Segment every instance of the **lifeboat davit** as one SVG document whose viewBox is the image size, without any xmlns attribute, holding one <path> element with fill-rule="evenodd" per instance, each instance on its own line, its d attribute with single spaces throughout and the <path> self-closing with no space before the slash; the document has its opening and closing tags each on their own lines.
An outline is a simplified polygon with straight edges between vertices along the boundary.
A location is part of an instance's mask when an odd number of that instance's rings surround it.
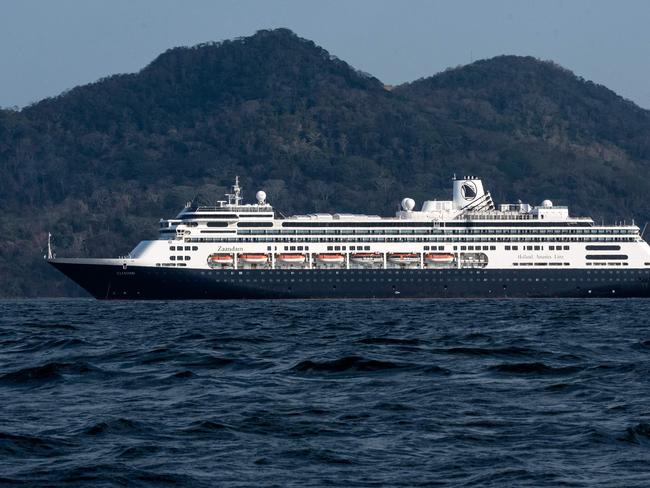
<svg viewBox="0 0 650 488">
<path fill-rule="evenodd" d="M 251 264 L 262 264 L 268 262 L 268 256 L 265 254 L 239 254 L 239 259 L 243 262 Z"/>
<path fill-rule="evenodd" d="M 351 254 L 350 260 L 357 263 L 375 263 L 384 261 L 380 253 L 372 253 L 359 253 Z"/>
<path fill-rule="evenodd" d="M 282 263 L 289 264 L 299 264 L 305 262 L 305 254 L 280 254 L 277 256 L 277 260 Z"/>
<path fill-rule="evenodd" d="M 233 264 L 234 260 L 233 256 L 230 254 L 211 254 L 208 259 L 208 264 L 213 266 L 216 265 L 229 265 Z"/>
<path fill-rule="evenodd" d="M 425 261 L 432 263 L 442 263 L 446 264 L 454 262 L 454 255 L 446 253 L 429 253 L 424 256 Z"/>
<path fill-rule="evenodd" d="M 398 264 L 415 264 L 420 262 L 420 258 L 418 254 L 414 253 L 393 253 L 388 255 L 388 261 Z"/>
</svg>

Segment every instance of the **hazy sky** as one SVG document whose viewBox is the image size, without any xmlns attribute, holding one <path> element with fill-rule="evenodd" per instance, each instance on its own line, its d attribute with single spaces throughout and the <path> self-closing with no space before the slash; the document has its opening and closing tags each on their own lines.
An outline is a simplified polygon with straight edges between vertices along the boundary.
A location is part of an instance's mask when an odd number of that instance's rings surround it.
<svg viewBox="0 0 650 488">
<path fill-rule="evenodd" d="M 301 36 L 313 40 L 333 54 L 388 84 L 396 84 L 431 75 L 446 68 L 501 54 L 519 54 L 554 60 L 579 75 L 605 85 L 645 108 L 650 108 L 650 0 L 597 1 L 593 0 L 475 0 L 426 1 L 368 0 L 213 0 L 209 1 L 135 0 L 0 0 L 0 106 L 22 106 L 70 88 L 111 74 L 137 71 L 167 48 L 249 35 L 262 28 L 288 27 Z"/>
</svg>

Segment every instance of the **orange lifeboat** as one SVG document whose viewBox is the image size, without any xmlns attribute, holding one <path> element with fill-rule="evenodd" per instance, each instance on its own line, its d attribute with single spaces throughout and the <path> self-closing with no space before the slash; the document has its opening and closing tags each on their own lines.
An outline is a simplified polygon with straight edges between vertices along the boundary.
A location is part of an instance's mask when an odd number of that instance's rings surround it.
<svg viewBox="0 0 650 488">
<path fill-rule="evenodd" d="M 224 254 L 214 253 L 209 256 L 207 261 L 209 266 L 215 268 L 213 267 L 232 265 L 234 261 L 233 255 L 229 254 Z"/>
<path fill-rule="evenodd" d="M 262 264 L 268 262 L 268 256 L 265 254 L 240 254 L 239 259 L 243 262 L 250 264 Z"/>
<path fill-rule="evenodd" d="M 305 254 L 280 254 L 277 256 L 277 260 L 282 263 L 289 264 L 299 264 L 305 262 Z"/>
<path fill-rule="evenodd" d="M 318 254 L 315 259 L 321 263 L 334 264 L 341 264 L 345 262 L 345 257 L 341 254 Z"/>
<path fill-rule="evenodd" d="M 454 255 L 447 253 L 429 253 L 424 256 L 425 261 L 432 263 L 437 263 L 448 264 L 454 262 Z"/>
<path fill-rule="evenodd" d="M 418 254 L 414 253 L 392 253 L 388 255 L 388 261 L 398 264 L 415 264 L 420 262 L 420 258 Z"/>
</svg>

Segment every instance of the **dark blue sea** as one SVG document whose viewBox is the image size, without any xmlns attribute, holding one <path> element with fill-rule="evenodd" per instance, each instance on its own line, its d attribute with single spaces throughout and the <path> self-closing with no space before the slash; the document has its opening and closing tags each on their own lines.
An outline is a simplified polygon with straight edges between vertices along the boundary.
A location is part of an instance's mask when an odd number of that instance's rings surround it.
<svg viewBox="0 0 650 488">
<path fill-rule="evenodd" d="M 0 486 L 194 486 L 203 487 L 417 486 L 650 487 L 650 300 L 488 300 L 107 302 L 79 300 L 0 301 Z"/>
</svg>

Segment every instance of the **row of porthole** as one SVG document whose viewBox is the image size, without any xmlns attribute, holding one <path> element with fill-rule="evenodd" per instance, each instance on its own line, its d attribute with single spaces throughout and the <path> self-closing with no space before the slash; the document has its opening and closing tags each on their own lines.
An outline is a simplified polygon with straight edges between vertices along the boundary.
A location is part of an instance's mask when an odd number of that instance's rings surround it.
<svg viewBox="0 0 650 488">
<path fill-rule="evenodd" d="M 391 279 L 383 280 L 374 278 L 372 279 L 345 279 L 337 280 L 321 278 L 312 280 L 308 279 L 279 279 L 240 279 L 225 279 L 223 280 L 215 279 L 215 282 L 246 282 L 259 283 L 302 282 L 311 282 L 315 283 L 334 282 L 386 282 L 390 283 L 395 282 L 409 283 L 418 282 L 508 282 L 595 282 L 597 281 L 608 282 L 612 281 L 604 278 L 596 278 L 588 280 L 573 278 L 523 278 L 519 279 L 515 278 L 511 279 L 507 278 L 503 279 L 488 278 L 478 279 L 452 278 L 454 279 L 437 279 L 421 278 L 408 280 L 404 279 Z M 617 281 L 634 281 L 634 278 L 625 279 L 617 278 Z"/>
<path fill-rule="evenodd" d="M 488 271 L 480 270 L 465 270 L 461 269 L 447 270 L 424 270 L 420 269 L 404 270 L 383 270 L 333 270 L 329 271 L 325 270 L 267 270 L 269 276 L 285 275 L 304 276 L 308 276 L 312 275 L 319 276 L 325 275 L 328 276 L 332 274 L 346 276 L 371 275 L 376 275 L 378 271 L 381 271 L 381 275 L 422 275 L 467 276 L 484 274 L 491 275 L 508 274 L 510 270 L 492 270 Z M 248 271 L 234 270 L 225 271 L 221 270 L 187 270 L 189 271 L 199 273 L 203 275 L 221 275 L 240 276 L 244 275 L 253 276 L 265 276 L 267 271 L 261 270 Z M 636 269 L 618 270 L 606 269 L 598 270 L 592 269 L 585 272 L 589 275 L 619 274 L 642 275 L 650 275 L 650 269 Z M 555 271 L 560 271 L 563 275 L 565 270 L 552 270 L 546 269 L 545 272 L 551 273 Z M 530 270 L 518 270 L 519 274 Z M 169 270 L 170 273 L 174 271 Z"/>
</svg>

